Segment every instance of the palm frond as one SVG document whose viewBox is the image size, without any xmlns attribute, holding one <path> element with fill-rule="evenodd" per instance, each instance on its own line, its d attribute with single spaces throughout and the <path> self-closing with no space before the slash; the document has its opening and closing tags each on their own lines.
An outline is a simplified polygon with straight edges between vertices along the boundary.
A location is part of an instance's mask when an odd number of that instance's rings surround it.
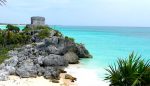
<svg viewBox="0 0 150 86">
<path fill-rule="evenodd" d="M 128 57 L 128 59 L 118 59 L 117 64 L 118 65 L 111 66 L 110 65 L 108 69 L 105 70 L 108 72 L 106 78 L 105 76 L 105 80 L 109 80 L 111 83 L 111 85 L 116 86 L 142 86 L 149 85 L 150 83 L 150 62 L 149 60 L 145 62 L 142 58 L 141 60 L 141 56 L 138 56 L 136 53 L 135 55 L 133 51 Z"/>
<path fill-rule="evenodd" d="M 8 1 L 4 0 L 0 0 L 0 4 L 1 6 L 6 5 L 4 4 Z"/>
</svg>

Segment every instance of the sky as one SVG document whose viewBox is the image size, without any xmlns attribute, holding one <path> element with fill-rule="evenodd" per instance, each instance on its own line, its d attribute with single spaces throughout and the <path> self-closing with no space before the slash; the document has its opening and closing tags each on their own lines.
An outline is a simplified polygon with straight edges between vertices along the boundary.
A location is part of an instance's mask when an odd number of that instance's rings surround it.
<svg viewBox="0 0 150 86">
<path fill-rule="evenodd" d="M 139 26 L 150 27 L 150 0 L 7 0 L 6 6 L 0 6 L 0 23 L 20 23 L 18 24 L 30 23 L 30 17 L 33 16 L 42 16 L 46 18 L 46 23 L 50 25 L 71 25 L 90 26 Z"/>
</svg>

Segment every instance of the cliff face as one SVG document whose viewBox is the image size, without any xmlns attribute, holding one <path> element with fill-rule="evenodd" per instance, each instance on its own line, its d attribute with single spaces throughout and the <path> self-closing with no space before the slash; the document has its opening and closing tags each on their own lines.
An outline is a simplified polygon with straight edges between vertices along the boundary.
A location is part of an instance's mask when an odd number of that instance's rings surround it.
<svg viewBox="0 0 150 86">
<path fill-rule="evenodd" d="M 84 46 L 85 45 L 75 43 L 75 42 L 67 37 L 63 37 L 62 35 L 58 35 L 57 31 L 53 30 L 50 32 L 49 36 L 43 39 L 41 39 L 35 38 L 38 36 L 36 35 L 40 33 L 40 30 L 36 31 L 32 31 L 35 32 L 31 34 L 31 43 L 33 44 L 29 44 L 19 48 L 9 51 L 8 55 L 11 57 L 11 58 L 4 61 L 0 66 L 0 80 L 7 80 L 9 75 L 17 75 L 23 78 L 35 77 L 39 76 L 43 76 L 47 79 L 51 78 L 52 79 L 59 79 L 59 75 L 66 66 L 68 66 L 68 64 L 76 64 L 78 63 L 80 58 L 90 58 L 91 56 L 88 51 Z"/>
</svg>

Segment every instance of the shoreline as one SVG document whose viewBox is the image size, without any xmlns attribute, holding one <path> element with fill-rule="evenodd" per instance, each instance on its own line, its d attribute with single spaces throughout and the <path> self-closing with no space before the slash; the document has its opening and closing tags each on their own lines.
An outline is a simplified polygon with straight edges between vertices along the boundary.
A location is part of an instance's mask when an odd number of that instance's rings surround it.
<svg viewBox="0 0 150 86">
<path fill-rule="evenodd" d="M 99 78 L 96 72 L 97 71 L 90 69 L 92 70 L 84 68 L 84 66 L 80 64 L 72 64 L 74 65 L 70 65 L 66 68 L 64 69 L 66 70 L 68 74 L 70 74 L 78 79 L 77 80 L 75 83 L 78 85 L 76 86 L 109 86 L 109 83 L 103 80 L 103 78 Z"/>
<path fill-rule="evenodd" d="M 0 81 L 0 86 L 43 86 L 41 85 L 46 86 L 109 86 L 109 83 L 106 82 L 102 79 L 97 77 L 96 73 L 95 72 L 95 71 L 84 68 L 81 64 L 71 64 L 66 68 L 65 69 L 67 72 L 67 74 L 73 75 L 72 76 L 77 78 L 77 81 L 73 82 L 70 82 L 72 81 L 68 79 L 64 79 L 65 77 L 65 75 L 66 73 L 61 73 L 60 76 L 61 77 L 59 81 L 59 83 L 53 83 L 49 80 L 51 79 L 44 79 L 44 77 L 40 76 L 42 77 L 30 78 L 21 78 L 18 76 L 9 76 L 9 80 L 5 81 Z"/>
<path fill-rule="evenodd" d="M 5 81 L 0 81 L 0 86 L 78 86 L 76 84 L 71 82 L 72 81 L 68 79 L 64 79 L 65 74 L 61 73 L 63 74 L 60 74 L 60 78 L 61 77 L 59 81 L 59 83 L 54 83 L 50 80 L 52 79 L 45 79 L 43 76 L 34 78 L 21 78 L 18 76 L 13 76 L 15 75 L 9 76 L 9 80 Z"/>
</svg>

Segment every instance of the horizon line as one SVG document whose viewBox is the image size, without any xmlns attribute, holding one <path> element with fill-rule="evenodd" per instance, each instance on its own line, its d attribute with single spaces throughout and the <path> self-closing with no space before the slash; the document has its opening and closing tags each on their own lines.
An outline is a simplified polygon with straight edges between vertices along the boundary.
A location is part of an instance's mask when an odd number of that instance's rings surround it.
<svg viewBox="0 0 150 86">
<path fill-rule="evenodd" d="M 106 25 L 108 26 L 104 25 L 67 25 L 53 24 L 46 24 L 44 25 L 55 26 L 74 26 L 79 27 L 77 26 L 84 27 L 88 27 L 86 26 L 91 27 L 128 27 L 141 28 L 150 28 L 150 26 L 121 26 L 117 25 L 119 26 L 115 25 Z M 28 25 L 26 24 L 20 24 L 6 23 L 0 23 L 0 25 L 5 25 L 9 24 L 16 25 Z"/>
</svg>

